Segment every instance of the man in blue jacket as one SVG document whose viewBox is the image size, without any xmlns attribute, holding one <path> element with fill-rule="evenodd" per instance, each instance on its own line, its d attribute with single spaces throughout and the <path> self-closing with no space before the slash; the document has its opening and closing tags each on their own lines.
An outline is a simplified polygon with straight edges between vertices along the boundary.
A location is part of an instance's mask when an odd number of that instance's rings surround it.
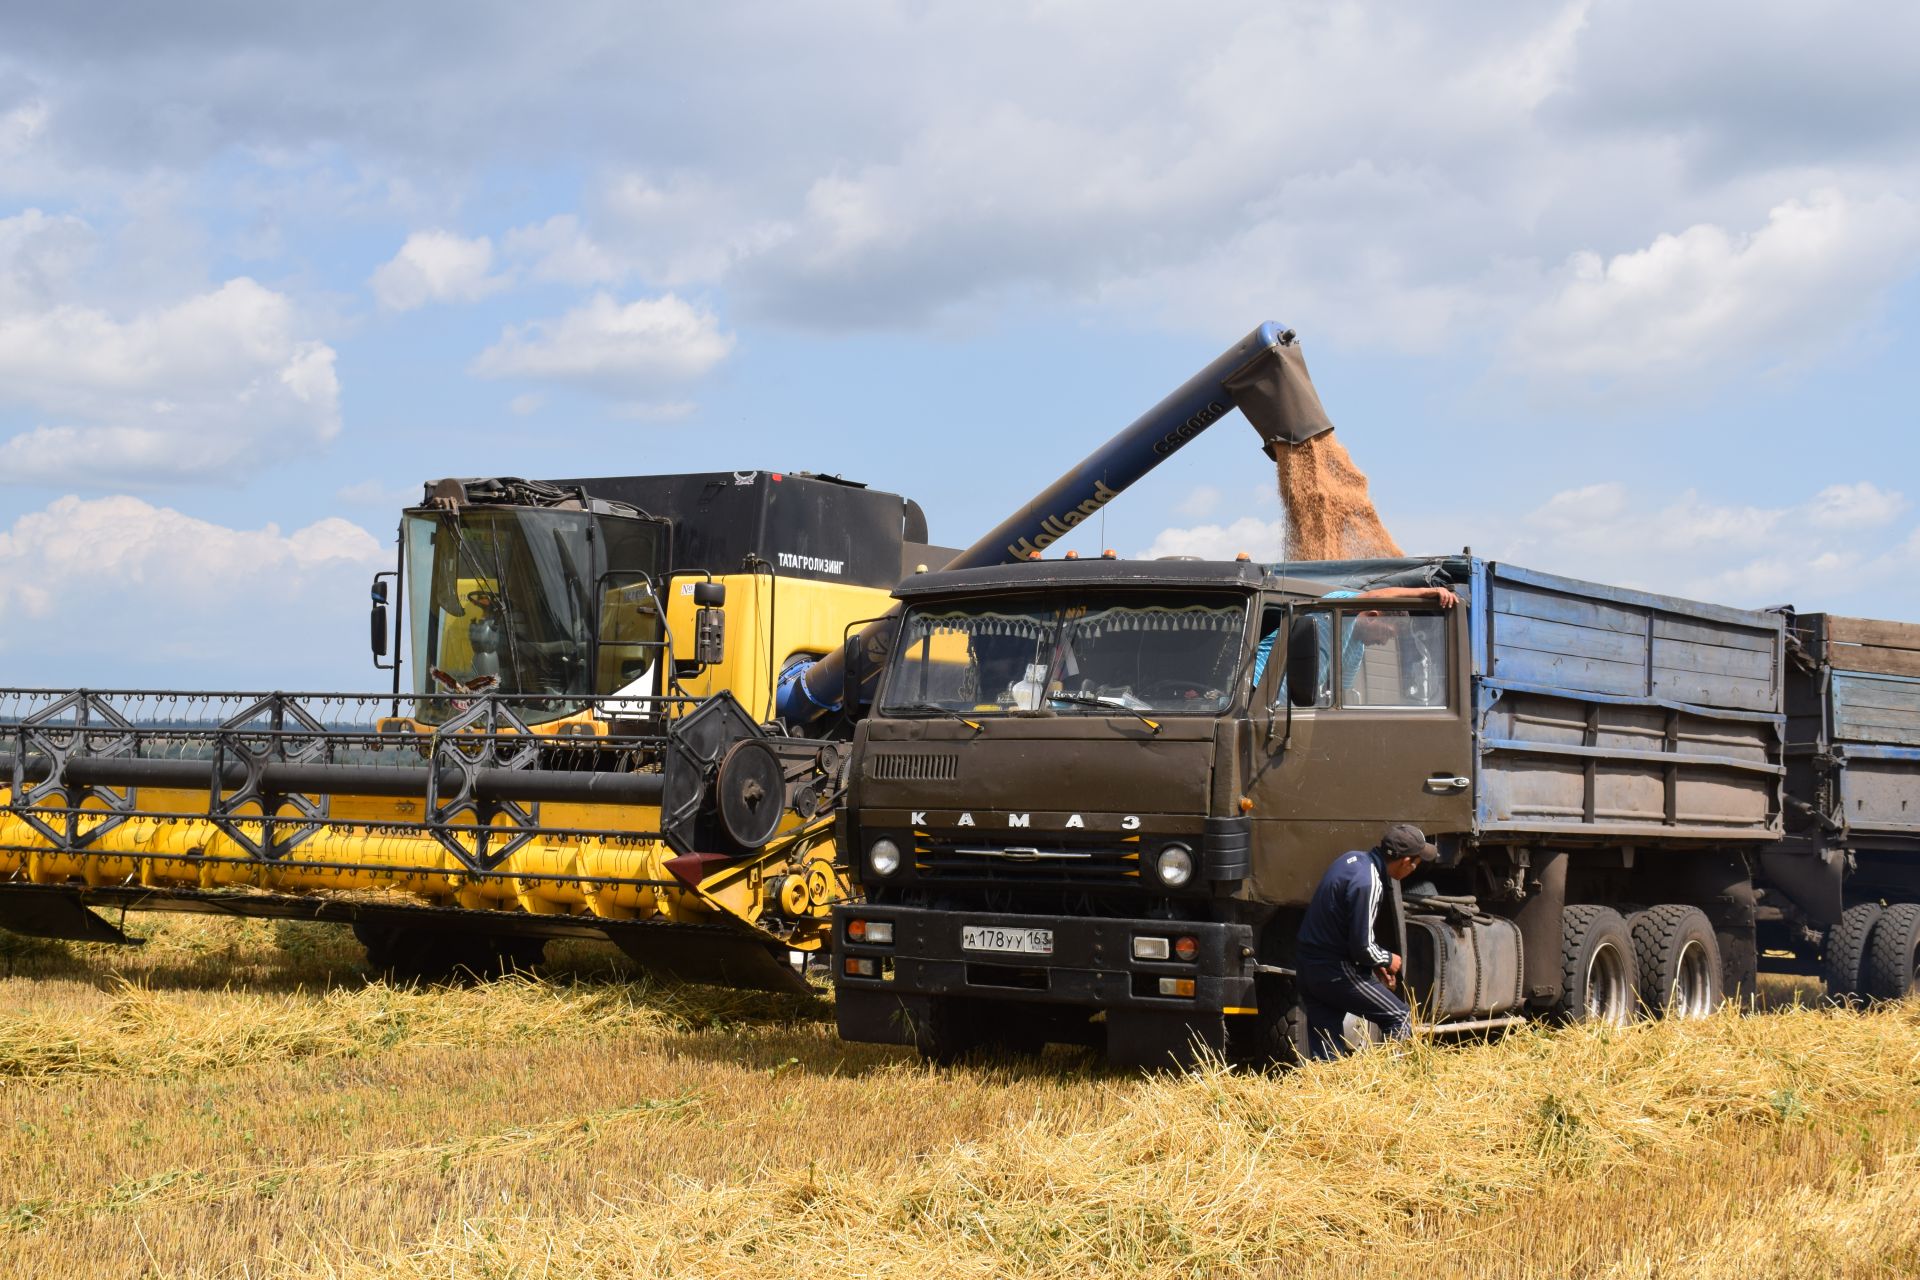
<svg viewBox="0 0 1920 1280">
<path fill-rule="evenodd" d="M 1389 1039 L 1404 1039 L 1412 1033 L 1409 1005 L 1397 992 L 1404 959 L 1381 946 L 1375 934 L 1386 877 L 1402 881 L 1421 865 L 1437 860 L 1437 851 L 1419 828 L 1407 823 L 1390 827 L 1373 850 L 1343 853 L 1326 872 L 1309 903 L 1298 938 L 1297 979 L 1307 1014 L 1310 1056 L 1320 1059 L 1338 1057 L 1344 1048 L 1343 1023 L 1349 1013 L 1376 1024 Z"/>
</svg>

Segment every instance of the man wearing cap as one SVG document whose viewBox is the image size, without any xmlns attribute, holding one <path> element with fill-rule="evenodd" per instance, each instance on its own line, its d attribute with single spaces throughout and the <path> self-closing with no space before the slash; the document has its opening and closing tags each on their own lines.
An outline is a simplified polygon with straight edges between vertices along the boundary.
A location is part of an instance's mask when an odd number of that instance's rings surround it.
<svg viewBox="0 0 1920 1280">
<path fill-rule="evenodd" d="M 1402 881 L 1423 863 L 1435 862 L 1438 852 L 1419 828 L 1407 823 L 1389 827 L 1373 850 L 1343 853 L 1325 873 L 1308 906 L 1298 937 L 1297 980 L 1307 1015 L 1310 1056 L 1319 1060 L 1339 1056 L 1344 1046 L 1343 1021 L 1349 1013 L 1375 1024 L 1391 1040 L 1411 1035 L 1410 1005 L 1397 993 L 1403 958 L 1380 947 L 1375 934 L 1386 877 Z"/>
</svg>

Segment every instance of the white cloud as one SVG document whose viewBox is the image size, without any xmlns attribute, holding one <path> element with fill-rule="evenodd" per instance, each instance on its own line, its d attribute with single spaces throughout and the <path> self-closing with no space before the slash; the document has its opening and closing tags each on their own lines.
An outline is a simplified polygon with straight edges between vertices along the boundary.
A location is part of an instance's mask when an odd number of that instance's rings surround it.
<svg viewBox="0 0 1920 1280">
<path fill-rule="evenodd" d="M 0 406 L 16 405 L 42 422 L 0 442 L 0 478 L 13 483 L 138 483 L 228 476 L 238 468 L 312 451 L 339 431 L 338 383 L 332 347 L 304 335 L 291 299 L 242 276 L 206 292 L 124 316 L 70 298 L 74 283 L 67 278 L 84 247 L 85 225 L 72 219 L 48 220 L 30 212 L 0 225 Z"/>
<path fill-rule="evenodd" d="M 1161 531 L 1138 557 L 1148 559 L 1174 555 L 1193 556 L 1204 559 L 1231 560 L 1243 551 L 1256 561 L 1278 561 L 1281 557 L 1284 545 L 1284 526 L 1282 521 L 1267 521 L 1252 517 L 1243 517 L 1226 524 L 1206 524 L 1185 528 L 1169 528 Z"/>
<path fill-rule="evenodd" d="M 252 530 L 230 529 L 128 496 L 85 499 L 68 495 L 0 530 L 0 648 L 15 669 L 31 667 L 31 678 L 60 682 L 82 671 L 113 670 L 115 680 L 153 679 L 155 670 L 181 663 L 218 683 L 289 688 L 308 687 L 311 672 L 355 669 L 365 649 L 365 585 L 368 573 L 391 564 L 391 556 L 370 533 L 347 521 L 330 517 L 284 535 L 274 524 Z"/>
<path fill-rule="evenodd" d="M 544 405 L 544 397 L 535 393 L 522 393 L 511 398 L 508 403 L 509 411 L 519 416 L 526 416 L 538 411 Z"/>
<path fill-rule="evenodd" d="M 1870 303 L 1890 280 L 1911 270 L 1920 251 L 1920 209 L 1895 195 L 1860 202 L 1828 189 L 1774 206 L 1762 228 L 1743 236 L 1708 222 L 1656 237 L 1648 247 L 1606 259 L 1585 250 L 1569 258 L 1559 289 L 1517 324 L 1509 351 L 1526 372 L 1583 379 L 1654 381 L 1742 364 L 1781 365 L 1802 361 L 1808 346 L 1827 346 L 1849 335 L 1871 312 Z"/>
<path fill-rule="evenodd" d="M 1902 495 L 1864 482 L 1827 486 L 1803 500 L 1777 505 L 1731 502 L 1690 489 L 1674 495 L 1612 481 L 1561 491 L 1529 511 L 1511 517 L 1486 504 L 1465 510 L 1428 509 L 1394 529 L 1411 548 L 1468 544 L 1475 553 L 1565 575 L 1744 607 L 1792 602 L 1806 609 L 1858 610 L 1881 616 L 1910 616 L 1920 609 L 1919 530 L 1899 521 L 1908 504 Z"/>
<path fill-rule="evenodd" d="M 404 487 L 394 486 L 379 478 L 369 478 L 335 490 L 335 501 L 345 505 L 387 513 L 397 513 L 401 508 L 419 503 L 422 495 L 419 487 Z"/>
<path fill-rule="evenodd" d="M 503 238 L 502 251 L 509 256 L 531 260 L 529 275 L 537 281 L 584 285 L 616 283 L 631 270 L 630 264 L 591 237 L 583 228 L 577 214 L 554 215 L 542 223 L 510 230 Z"/>
<path fill-rule="evenodd" d="M 704 375 L 726 358 L 735 343 L 732 334 L 723 333 L 714 314 L 670 294 L 623 304 L 601 292 L 582 305 L 558 317 L 505 328 L 499 341 L 476 358 L 470 369 L 477 376 L 489 378 L 517 377 L 577 382 L 612 391 L 644 391 L 665 384 L 683 383 Z"/>
<path fill-rule="evenodd" d="M 1902 494 L 1882 489 L 1870 482 L 1834 485 L 1821 490 L 1809 505 L 1808 519 L 1818 527 L 1834 529 L 1875 528 L 1892 522 L 1909 506 Z"/>
<path fill-rule="evenodd" d="M 390 311 L 407 311 L 434 302 L 475 302 L 508 286 L 508 279 L 492 275 L 493 249 L 489 237 L 465 238 L 440 229 L 412 232 L 394 257 L 375 270 L 369 282 L 380 305 Z"/>
</svg>

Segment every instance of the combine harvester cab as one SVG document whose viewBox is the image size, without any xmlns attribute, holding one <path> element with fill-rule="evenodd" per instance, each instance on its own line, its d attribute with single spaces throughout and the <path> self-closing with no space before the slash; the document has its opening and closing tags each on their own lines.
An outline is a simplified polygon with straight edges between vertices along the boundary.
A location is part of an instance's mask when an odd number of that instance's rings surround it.
<svg viewBox="0 0 1920 1280">
<path fill-rule="evenodd" d="M 609 937 L 651 969 L 677 977 L 758 986 L 798 984 L 787 954 L 821 946 L 827 905 L 845 895 L 829 832 L 846 746 L 768 727 L 779 667 L 838 648 L 851 624 L 881 612 L 904 566 L 933 556 L 917 506 L 897 496 L 817 477 L 766 472 L 545 482 L 440 480 L 400 519 L 398 567 L 375 578 L 371 627 L 375 662 L 394 673 L 387 695 L 6 690 L 0 701 L 0 927 L 42 936 L 128 941 L 96 908 L 200 911 L 350 922 L 378 967 L 421 976 L 533 963 L 550 937 Z M 404 604 L 390 617 L 390 582 Z"/>
<path fill-rule="evenodd" d="M 802 988 L 790 954 L 822 949 L 832 907 L 851 892 L 833 837 L 855 723 L 865 711 L 894 630 L 890 591 L 916 569 L 1019 562 L 1056 540 L 1236 407 L 1270 448 L 1330 430 L 1291 330 L 1261 325 L 963 552 L 929 545 L 919 507 L 896 496 L 817 476 L 760 472 L 552 481 L 440 480 L 401 518 L 399 566 L 374 580 L 371 632 L 376 665 L 393 672 L 391 692 L 375 695 L 0 690 L 0 927 L 48 937 L 131 942 L 100 910 L 173 910 L 349 922 L 377 967 L 416 977 L 533 963 L 550 937 L 607 937 L 656 973 L 733 985 Z"/>
</svg>

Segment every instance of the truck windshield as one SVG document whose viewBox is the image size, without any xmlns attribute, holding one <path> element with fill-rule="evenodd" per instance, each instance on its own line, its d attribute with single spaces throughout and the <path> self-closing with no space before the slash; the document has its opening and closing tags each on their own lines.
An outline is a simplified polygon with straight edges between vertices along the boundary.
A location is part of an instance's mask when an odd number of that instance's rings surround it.
<svg viewBox="0 0 1920 1280">
<path fill-rule="evenodd" d="M 1247 602 L 1238 598 L 1131 594 L 1076 598 L 1059 595 L 913 607 L 905 615 L 901 642 L 890 663 L 881 713 L 906 715 L 958 712 L 978 714 L 1049 710 L 1064 714 L 1101 714 L 1103 707 L 1166 713 L 1218 714 L 1230 705 L 1245 645 Z"/>
<path fill-rule="evenodd" d="M 658 614 L 651 592 L 662 566 L 663 532 L 651 521 L 544 508 L 468 506 L 453 512 L 410 513 L 403 518 L 414 692 L 453 696 L 419 703 L 418 716 L 432 723 L 458 711 L 462 695 L 495 690 L 534 698 L 523 710 L 540 721 L 571 714 L 585 707 L 589 694 L 631 691 L 658 657 Z M 596 620 L 601 631 L 599 648 L 594 643 Z M 597 651 L 600 670 L 591 669 Z"/>
</svg>

